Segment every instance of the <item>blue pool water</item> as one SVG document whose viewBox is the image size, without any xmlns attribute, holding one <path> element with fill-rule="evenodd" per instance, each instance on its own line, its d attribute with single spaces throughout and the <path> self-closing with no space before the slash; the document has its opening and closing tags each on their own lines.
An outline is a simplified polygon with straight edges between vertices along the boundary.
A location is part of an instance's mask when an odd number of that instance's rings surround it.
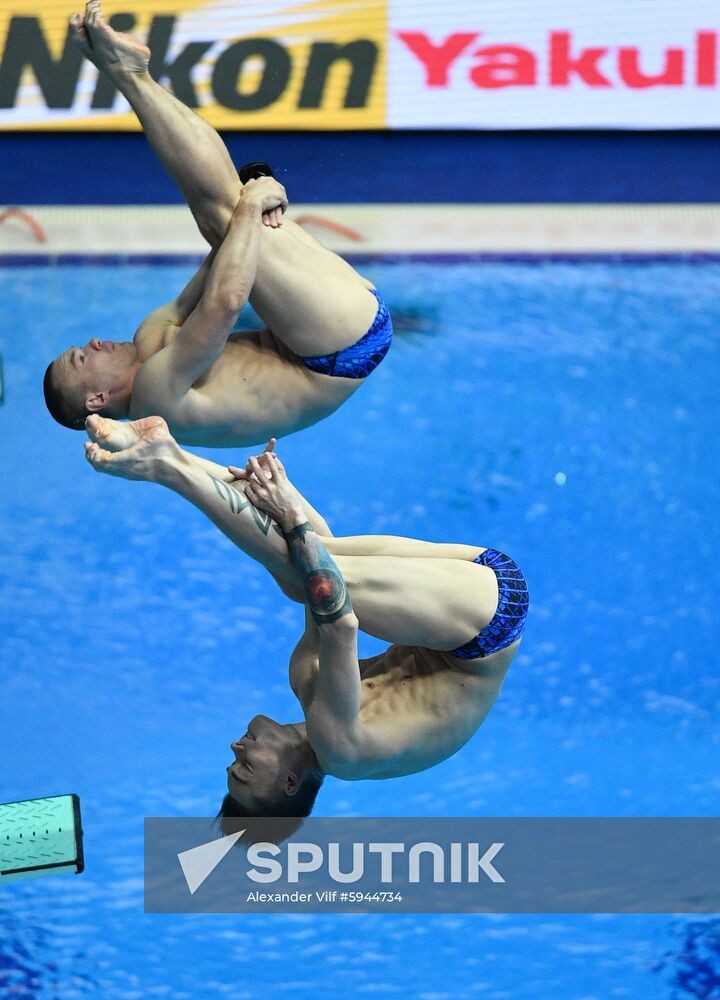
<svg viewBox="0 0 720 1000">
<path fill-rule="evenodd" d="M 145 313 L 184 286 L 188 267 L 0 268 L 0 335 L 6 394 L 2 423 L 0 801 L 75 791 L 83 803 L 87 872 L 0 888 L 0 995 L 16 997 L 318 997 L 382 995 L 438 1000 L 475 996 L 497 1000 L 719 997 L 720 934 L 713 918 L 526 916 L 156 917 L 142 913 L 142 820 L 145 815 L 206 815 L 217 811 L 230 741 L 257 710 L 290 722 L 299 716 L 286 680 L 286 660 L 301 628 L 301 610 L 284 601 L 268 578 L 186 503 L 157 487 L 99 477 L 82 461 L 82 436 L 54 426 L 44 412 L 40 385 L 48 358 L 92 335 L 127 339 Z M 492 715 L 465 750 L 430 772 L 382 783 L 325 782 L 316 811 L 319 815 L 717 815 L 720 787 L 717 659 L 720 264 L 548 264 L 377 264 L 366 267 L 405 328 L 381 368 L 337 415 L 281 443 L 280 453 L 298 484 L 339 533 L 387 532 L 495 546 L 510 553 L 526 571 L 533 598 L 526 639 Z"/>
</svg>

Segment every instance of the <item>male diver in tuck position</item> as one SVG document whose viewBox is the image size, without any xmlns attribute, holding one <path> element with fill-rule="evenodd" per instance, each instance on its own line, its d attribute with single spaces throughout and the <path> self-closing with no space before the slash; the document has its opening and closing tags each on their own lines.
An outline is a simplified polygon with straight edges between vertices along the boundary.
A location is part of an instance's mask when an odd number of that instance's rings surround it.
<svg viewBox="0 0 720 1000">
<path fill-rule="evenodd" d="M 148 315 L 130 342 L 113 342 L 94 335 L 83 347 L 70 347 L 49 365 L 44 380 L 45 401 L 52 416 L 66 426 L 82 430 L 86 416 L 92 412 L 119 418 L 162 414 L 179 442 L 216 447 L 254 444 L 307 427 L 335 411 L 379 364 L 390 346 L 392 327 L 387 308 L 371 283 L 359 276 L 351 266 L 281 215 L 287 204 L 284 188 L 270 177 L 249 180 L 244 187 L 221 138 L 207 123 L 152 80 L 148 71 L 150 50 L 137 39 L 114 31 L 104 20 L 99 1 L 94 0 L 70 22 L 70 33 L 87 58 L 116 85 L 133 107 L 155 152 L 183 194 L 202 233 L 213 248 L 203 265 L 178 298 Z M 258 332 L 232 333 L 238 315 L 248 298 L 268 328 Z"/>
<path fill-rule="evenodd" d="M 249 459 L 246 469 L 224 468 L 181 450 L 159 416 L 124 424 L 94 416 L 87 421 L 86 458 L 96 470 L 126 478 L 158 482 L 186 498 L 215 523 L 237 546 L 267 567 L 287 596 L 306 605 L 306 628 L 290 659 L 290 684 L 302 707 L 305 721 L 283 725 L 263 715 L 251 719 L 245 734 L 230 745 L 235 759 L 227 769 L 227 791 L 222 816 L 303 816 L 309 814 L 325 774 L 348 780 L 389 778 L 427 769 L 455 754 L 473 735 L 492 707 L 521 639 L 528 605 L 527 585 L 517 564 L 497 550 L 462 544 L 438 544 L 402 537 L 378 536 L 333 537 L 326 523 L 291 484 L 271 444 L 261 456 Z M 358 661 L 357 628 L 393 644 L 381 655 Z"/>
</svg>

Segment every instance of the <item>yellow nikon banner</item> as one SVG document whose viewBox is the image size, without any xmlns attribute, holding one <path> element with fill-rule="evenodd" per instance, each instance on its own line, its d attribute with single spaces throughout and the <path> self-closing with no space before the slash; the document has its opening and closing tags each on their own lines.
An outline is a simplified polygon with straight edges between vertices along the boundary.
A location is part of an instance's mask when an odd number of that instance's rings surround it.
<svg viewBox="0 0 720 1000">
<path fill-rule="evenodd" d="M 373 129 L 386 125 L 386 60 L 388 20 L 386 0 L 305 0 L 301 2 L 266 0 L 109 0 L 103 5 L 106 18 L 116 30 L 134 32 L 148 41 L 152 51 L 151 74 L 219 129 Z M 137 130 L 139 125 L 124 99 L 75 47 L 68 34 L 68 19 L 75 9 L 83 10 L 80 0 L 2 0 L 0 7 L 0 129 Z"/>
</svg>

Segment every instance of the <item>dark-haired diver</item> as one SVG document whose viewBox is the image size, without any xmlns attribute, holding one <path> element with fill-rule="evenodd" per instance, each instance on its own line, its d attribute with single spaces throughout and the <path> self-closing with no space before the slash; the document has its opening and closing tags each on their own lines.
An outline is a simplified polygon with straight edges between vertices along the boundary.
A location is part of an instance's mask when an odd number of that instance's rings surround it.
<svg viewBox="0 0 720 1000">
<path fill-rule="evenodd" d="M 48 366 L 44 381 L 45 401 L 52 416 L 65 426 L 81 430 L 88 413 L 132 419 L 161 413 L 180 442 L 213 447 L 248 445 L 297 431 L 326 417 L 346 401 L 384 357 L 393 332 L 387 308 L 373 287 L 347 263 L 282 215 L 287 204 L 284 187 L 268 176 L 242 184 L 222 139 L 212 127 L 155 82 L 148 73 L 150 51 L 139 39 L 114 31 L 104 20 L 99 0 L 91 0 L 83 16 L 74 14 L 68 30 L 82 51 L 130 102 L 154 151 L 183 194 L 202 234 L 213 249 L 200 269 L 177 299 L 151 313 L 139 326 L 132 341 L 118 342 L 105 339 L 102 329 L 83 346 L 68 348 Z M 263 331 L 232 332 L 240 311 L 249 300 L 267 327 Z"/>
<path fill-rule="evenodd" d="M 181 450 L 160 417 L 124 424 L 92 416 L 88 422 L 87 458 L 96 470 L 126 478 L 158 482 L 185 497 L 211 519 L 236 545 L 263 564 L 289 597 L 306 605 L 306 629 L 290 659 L 290 684 L 303 709 L 304 721 L 283 725 L 264 715 L 251 720 L 244 735 L 231 744 L 235 759 L 228 769 L 228 794 L 223 805 L 223 815 L 303 816 L 309 813 L 325 774 L 348 780 L 389 778 L 427 769 L 453 755 L 470 739 L 491 709 L 520 641 L 528 605 L 527 587 L 518 566 L 496 550 L 460 544 L 439 544 L 391 536 L 333 537 L 323 519 L 293 487 L 271 445 L 244 468 L 225 469 Z M 358 661 L 357 628 L 392 643 L 386 651 L 370 659 Z"/>
</svg>

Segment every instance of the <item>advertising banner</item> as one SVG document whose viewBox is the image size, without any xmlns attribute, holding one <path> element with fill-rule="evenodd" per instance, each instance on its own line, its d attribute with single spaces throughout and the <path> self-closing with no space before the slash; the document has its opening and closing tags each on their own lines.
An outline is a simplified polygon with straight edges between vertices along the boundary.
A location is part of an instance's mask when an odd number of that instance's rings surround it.
<svg viewBox="0 0 720 1000">
<path fill-rule="evenodd" d="M 516 0 L 492 0 L 480 3 L 452 0 L 439 4 L 419 3 L 415 0 L 391 0 L 388 96 L 388 126 L 393 127 L 517 128 L 576 127 L 669 128 L 716 126 L 720 123 L 720 80 L 718 62 L 720 7 L 709 0 L 689 0 L 681 4 L 668 0 L 591 0 L 547 0 L 530 4 Z"/>
<path fill-rule="evenodd" d="M 710 0 L 688 0 L 682 6 L 669 0 L 611 0 L 580 3 L 575 0 L 541 0 L 531 5 L 515 0 L 449 0 L 441 4 L 424 0 L 268 0 L 246 3 L 235 0 L 107 0 L 105 15 L 114 29 L 135 32 L 151 46 L 150 74 L 218 128 L 309 130 L 451 128 L 484 129 L 570 128 L 691 128 L 720 126 L 720 8 Z M 76 0 L 47 0 L 42 4 L 5 0 L 0 8 L 0 129 L 138 129 L 138 123 L 121 94 L 71 43 L 67 22 Z"/>
<path fill-rule="evenodd" d="M 302 129 L 373 129 L 385 125 L 385 53 L 387 45 L 387 10 L 384 0 L 362 0 L 323 2 L 263 0 L 248 3 L 237 0 L 110 0 L 102 6 L 107 20 L 115 30 L 135 33 L 149 43 L 152 54 L 149 73 L 217 128 Z M 0 8 L 0 129 L 39 128 L 95 130 L 137 130 L 139 124 L 112 82 L 83 57 L 69 36 L 68 15 L 83 8 L 82 0 L 46 0 L 39 4 L 4 0 Z"/>
</svg>

